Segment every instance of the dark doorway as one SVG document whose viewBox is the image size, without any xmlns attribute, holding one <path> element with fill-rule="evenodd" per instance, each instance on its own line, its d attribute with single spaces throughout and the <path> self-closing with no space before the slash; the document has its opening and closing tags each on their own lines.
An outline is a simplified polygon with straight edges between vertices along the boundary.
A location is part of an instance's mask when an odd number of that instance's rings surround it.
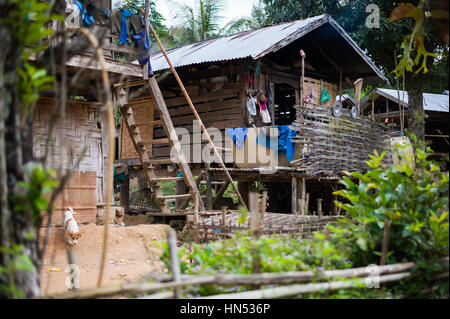
<svg viewBox="0 0 450 319">
<path fill-rule="evenodd" d="M 274 93 L 275 115 L 275 125 L 289 125 L 293 123 L 295 119 L 295 111 L 294 106 L 296 102 L 295 89 L 291 86 L 287 84 L 275 84 L 274 87 L 275 95 Z"/>
</svg>

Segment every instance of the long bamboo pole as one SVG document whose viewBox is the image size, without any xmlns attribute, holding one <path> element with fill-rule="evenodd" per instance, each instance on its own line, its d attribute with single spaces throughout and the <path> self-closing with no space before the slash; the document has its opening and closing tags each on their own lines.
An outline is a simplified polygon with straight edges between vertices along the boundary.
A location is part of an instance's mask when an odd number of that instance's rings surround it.
<svg viewBox="0 0 450 319">
<path fill-rule="evenodd" d="M 199 122 L 203 133 L 204 133 L 206 138 L 219 162 L 219 164 L 222 168 L 227 178 L 230 182 L 234 189 L 238 197 L 240 203 L 247 209 L 247 207 L 239 191 L 227 169 L 222 159 L 210 137 L 210 136 L 205 127 L 188 94 L 182 82 L 170 60 L 164 48 L 150 22 L 148 25 L 166 60 L 179 85 L 181 90 L 187 101 L 195 117 Z M 140 11 L 144 14 L 143 10 Z"/>
</svg>

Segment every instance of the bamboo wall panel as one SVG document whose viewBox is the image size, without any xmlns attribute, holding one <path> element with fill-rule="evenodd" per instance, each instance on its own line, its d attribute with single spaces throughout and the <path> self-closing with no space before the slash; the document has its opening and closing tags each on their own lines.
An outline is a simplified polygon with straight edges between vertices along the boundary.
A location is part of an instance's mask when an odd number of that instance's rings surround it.
<svg viewBox="0 0 450 319">
<path fill-rule="evenodd" d="M 97 203 L 104 203 L 104 178 L 105 159 L 103 153 L 102 127 L 104 126 L 99 119 L 98 108 L 100 104 L 91 102 L 73 101 L 68 101 L 64 120 L 60 119 L 56 122 L 56 126 L 49 143 L 49 151 L 48 164 L 50 168 L 68 170 L 81 154 L 85 146 L 86 150 L 80 164 L 74 168 L 74 175 L 64 191 L 64 205 L 61 199 L 56 204 L 55 224 L 57 223 L 63 208 L 70 206 L 76 211 L 80 211 L 81 222 L 95 222 Z M 40 98 L 33 114 L 33 153 L 37 159 L 45 154 L 48 129 L 50 122 L 50 115 L 54 106 L 54 100 L 50 98 Z"/>
<path fill-rule="evenodd" d="M 351 171 L 366 171 L 368 167 L 366 162 L 376 149 L 380 155 L 383 151 L 387 151 L 384 162 L 388 164 L 392 164 L 392 156 L 390 151 L 388 130 L 376 122 L 366 118 L 359 117 L 354 119 L 350 116 L 349 111 L 344 109 L 341 117 L 333 117 L 330 107 L 309 104 L 302 107 L 296 106 L 297 111 L 295 124 L 294 128 L 300 132 L 293 141 L 299 145 L 302 152 L 302 159 L 295 164 L 302 168 L 310 175 L 316 175 L 324 173 L 339 174 L 344 170 Z"/>
</svg>

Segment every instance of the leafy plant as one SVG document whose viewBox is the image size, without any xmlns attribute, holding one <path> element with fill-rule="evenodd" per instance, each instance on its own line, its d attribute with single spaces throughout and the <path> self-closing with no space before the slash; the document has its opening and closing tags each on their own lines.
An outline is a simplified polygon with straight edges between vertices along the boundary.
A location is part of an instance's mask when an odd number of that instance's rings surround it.
<svg viewBox="0 0 450 319">
<path fill-rule="evenodd" d="M 38 164 L 33 164 L 27 167 L 27 176 L 26 180 L 17 182 L 16 184 L 19 189 L 14 198 L 15 201 L 14 210 L 17 213 L 31 214 L 35 224 L 39 225 L 41 211 L 47 210 L 49 202 L 45 195 L 51 192 L 56 187 L 59 185 L 55 171 L 50 169 L 43 169 L 42 165 Z"/>
<path fill-rule="evenodd" d="M 14 298 L 23 298 L 25 297 L 22 291 L 15 285 L 13 280 L 11 279 L 14 273 L 18 271 L 34 271 L 34 266 L 30 258 L 24 253 L 25 247 L 22 245 L 12 244 L 11 248 L 4 247 L 0 247 L 0 253 L 10 255 L 10 263 L 4 265 L 0 265 L 0 277 L 9 277 L 11 280 L 4 280 L 0 281 L 0 289 L 6 292 L 10 296 Z M 1 284 L 1 282 L 7 282 L 7 284 Z"/>
</svg>

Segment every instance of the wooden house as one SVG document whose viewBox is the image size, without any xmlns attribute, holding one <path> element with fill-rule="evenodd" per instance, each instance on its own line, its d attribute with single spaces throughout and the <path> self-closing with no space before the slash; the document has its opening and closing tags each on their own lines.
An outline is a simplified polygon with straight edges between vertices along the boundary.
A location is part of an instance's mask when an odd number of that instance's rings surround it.
<svg viewBox="0 0 450 319">
<path fill-rule="evenodd" d="M 55 204 L 55 212 L 52 225 L 60 224 L 62 218 L 62 210 L 69 206 L 79 213 L 77 220 L 82 223 L 96 221 L 97 209 L 105 206 L 106 182 L 106 172 L 108 160 L 108 136 L 104 103 L 99 97 L 102 90 L 101 77 L 101 66 L 94 54 L 94 50 L 90 48 L 84 52 L 70 57 L 66 62 L 67 78 L 67 102 L 63 111 L 61 107 L 62 103 L 57 91 L 53 89 L 43 93 L 35 106 L 33 116 L 33 148 L 34 156 L 39 159 L 47 154 L 47 166 L 61 173 L 69 169 L 73 171 L 73 175 Z M 120 36 L 114 29 L 107 15 L 116 12 L 112 9 L 111 0 L 87 1 L 92 5 L 89 9 L 95 22 L 90 26 L 85 26 L 91 30 L 97 27 L 106 29 L 102 44 L 102 52 L 105 58 L 104 69 L 108 74 L 111 84 L 143 78 L 143 67 L 118 58 L 120 54 L 138 54 L 137 49 L 128 45 L 115 44 L 113 39 Z M 65 5 L 67 38 L 67 46 L 81 38 L 79 30 L 82 19 L 74 1 L 69 0 L 60 2 Z M 62 40 L 59 36 L 51 38 L 50 45 L 59 46 Z M 61 70 L 58 68 L 57 79 L 61 81 Z M 53 134 L 48 139 L 48 132 L 54 126 Z M 48 222 L 44 217 L 43 226 Z M 56 28 L 56 20 L 51 27 Z"/>
<path fill-rule="evenodd" d="M 383 127 L 376 122 L 358 113 L 355 119 L 345 107 L 340 118 L 332 116 L 332 110 L 338 96 L 342 96 L 342 89 L 353 88 L 355 80 L 363 79 L 364 84 L 375 84 L 388 81 L 381 72 L 342 28 L 329 15 L 321 15 L 312 18 L 270 26 L 192 44 L 169 50 L 167 54 L 185 86 L 205 126 L 220 132 L 223 140 L 215 145 L 220 148 L 231 175 L 239 184 L 239 189 L 244 199 L 253 182 L 263 182 L 269 193 L 269 211 L 294 212 L 318 211 L 316 201 L 331 198 L 331 192 L 336 187 L 340 172 L 345 169 L 363 169 L 368 156 L 374 149 L 383 150 L 387 136 Z M 212 182 L 226 182 L 225 171 L 213 163 L 209 166 L 194 160 L 193 156 L 207 144 L 206 139 L 194 141 L 195 133 L 201 130 L 193 124 L 194 117 L 162 53 L 151 55 L 151 64 L 175 128 L 184 128 L 190 135 L 181 142 L 195 177 L 205 173 Z M 224 130 L 236 128 L 249 128 L 248 132 L 259 132 L 261 127 L 293 126 L 300 134 L 296 137 L 294 158 L 288 160 L 285 154 L 278 155 L 276 165 L 258 163 L 236 162 L 236 147 Z M 171 147 L 167 143 L 167 134 L 161 125 L 160 116 L 156 110 L 154 99 L 145 88 L 132 87 L 125 83 L 121 86 L 136 98 L 128 100 L 151 162 L 159 168 L 162 175 L 166 174 L 171 162 L 170 155 Z M 119 162 L 127 165 L 131 176 L 144 176 L 143 170 L 130 169 L 141 167 L 141 162 L 122 119 L 119 147 Z M 260 107 L 256 107 L 256 114 L 246 106 L 250 96 L 254 98 L 262 94 L 266 97 L 270 123 L 264 120 Z M 216 190 L 216 198 L 208 204 L 209 208 L 218 204 L 223 188 Z M 336 211 L 329 199 L 322 208 L 326 212 Z M 250 148 L 244 150 L 245 158 L 258 150 Z M 258 133 L 252 136 L 248 135 L 245 144 L 257 138 Z M 301 50 L 306 56 L 302 62 Z M 305 199 L 309 193 L 309 206 Z M 176 170 L 171 173 L 176 176 Z"/>
<path fill-rule="evenodd" d="M 397 136 L 401 135 L 401 120 L 403 117 L 404 129 L 408 129 L 408 92 L 390 89 L 378 88 L 373 91 L 361 101 L 361 107 L 364 114 L 373 118 L 374 120 L 385 124 L 389 129 L 391 136 Z M 448 123 L 449 101 L 449 94 L 439 94 L 423 93 L 423 105 L 425 113 L 425 138 L 426 144 L 430 146 L 435 153 L 433 157 L 439 159 L 448 157 L 449 139 L 449 127 Z"/>
</svg>

